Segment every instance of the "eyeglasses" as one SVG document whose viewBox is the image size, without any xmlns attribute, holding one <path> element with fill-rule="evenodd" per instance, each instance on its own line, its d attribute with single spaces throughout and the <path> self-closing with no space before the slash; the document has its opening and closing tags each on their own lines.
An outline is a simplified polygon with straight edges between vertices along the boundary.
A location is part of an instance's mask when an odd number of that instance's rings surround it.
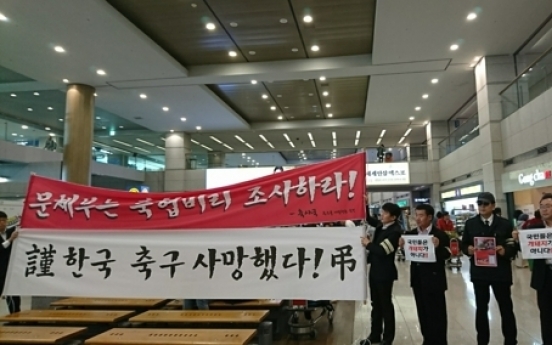
<svg viewBox="0 0 552 345">
<path fill-rule="evenodd" d="M 552 208 L 552 204 L 541 204 L 539 208 L 542 210 L 546 210 Z"/>
<path fill-rule="evenodd" d="M 479 206 L 488 206 L 491 204 L 488 202 L 478 201 L 477 204 Z"/>
</svg>

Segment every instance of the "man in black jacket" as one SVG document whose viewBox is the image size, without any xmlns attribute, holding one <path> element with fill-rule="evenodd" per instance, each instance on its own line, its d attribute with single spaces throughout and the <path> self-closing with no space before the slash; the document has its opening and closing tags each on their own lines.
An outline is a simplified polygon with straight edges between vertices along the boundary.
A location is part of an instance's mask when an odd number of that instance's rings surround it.
<svg viewBox="0 0 552 345">
<path fill-rule="evenodd" d="M 0 235 L 1 239 L 0 248 L 0 294 L 3 294 L 3 290 L 5 283 L 13 241 L 18 237 L 18 233 L 15 228 L 7 229 L 7 222 L 8 218 L 6 213 L 0 210 Z M 20 311 L 21 300 L 19 296 L 6 296 L 6 300 L 10 314 Z"/>
<path fill-rule="evenodd" d="M 394 281 L 398 279 L 398 274 L 394 259 L 402 232 L 398 220 L 401 214 L 401 210 L 396 204 L 386 203 L 381 207 L 381 223 L 367 215 L 367 220 L 370 225 L 376 228 L 373 238 L 366 237 L 362 238 L 362 243 L 368 251 L 368 261 L 371 265 L 369 275 L 369 282 L 372 308 L 371 317 L 371 331 L 370 335 L 366 340 L 362 341 L 362 345 L 378 344 L 387 345 L 391 345 L 395 336 L 395 321 L 394 306 L 392 300 L 392 293 Z"/>
<path fill-rule="evenodd" d="M 419 235 L 432 235 L 435 249 L 436 262 L 432 263 L 411 262 L 410 270 L 411 280 L 411 285 L 414 294 L 421 331 L 424 339 L 423 345 L 447 345 L 447 313 L 445 295 L 447 288 L 447 282 L 445 270 L 445 262 L 451 257 L 450 244 L 450 238 L 445 232 L 432 225 L 433 219 L 435 212 L 433 206 L 426 204 L 416 206 L 416 216 L 417 228 L 407 231 L 406 235 L 416 236 Z M 404 247 L 404 240 L 402 237 L 400 241 L 400 246 Z"/>
<path fill-rule="evenodd" d="M 476 303 L 476 325 L 478 345 L 489 345 L 490 335 L 488 313 L 488 306 L 490 299 L 490 288 L 492 288 L 499 307 L 502 320 L 502 330 L 505 345 L 517 345 L 517 327 L 513 309 L 513 304 L 511 296 L 511 285 L 513 284 L 511 263 L 517 252 L 517 248 L 512 235 L 513 227 L 507 219 L 494 215 L 495 199 L 493 194 L 485 192 L 479 195 L 477 200 L 479 215 L 466 221 L 462 241 L 462 251 L 470 257 L 471 264 L 470 269 L 471 280 L 473 284 Z M 497 255 L 495 267 L 476 266 L 474 258 L 474 240 L 477 237 L 495 238 Z"/>
<path fill-rule="evenodd" d="M 552 345 L 552 259 L 534 259 L 531 279 L 531 287 L 536 290 L 538 306 L 540 311 L 541 333 L 543 345 Z M 552 194 L 547 193 L 542 196 L 540 203 L 540 212 L 543 223 L 530 225 L 527 229 L 552 228 Z M 518 234 L 515 230 L 514 235 L 515 240 L 518 241 Z"/>
</svg>

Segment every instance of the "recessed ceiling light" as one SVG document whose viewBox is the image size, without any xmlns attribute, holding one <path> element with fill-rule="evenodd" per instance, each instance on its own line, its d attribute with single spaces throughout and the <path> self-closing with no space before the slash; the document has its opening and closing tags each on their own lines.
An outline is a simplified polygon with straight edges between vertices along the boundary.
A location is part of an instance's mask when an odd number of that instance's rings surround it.
<svg viewBox="0 0 552 345">
<path fill-rule="evenodd" d="M 277 110 L 276 109 L 276 107 L 275 106 L 271 106 L 270 110 L 271 109 L 273 111 Z"/>
<path fill-rule="evenodd" d="M 61 118 L 57 119 L 61 122 L 65 121 Z"/>
<path fill-rule="evenodd" d="M 24 129 L 28 129 L 28 126 L 26 125 L 22 125 L 21 128 Z"/>
<path fill-rule="evenodd" d="M 466 19 L 470 21 L 473 20 L 477 18 L 477 14 L 473 12 L 471 13 L 469 13 Z"/>
<path fill-rule="evenodd" d="M 421 107 L 417 106 L 419 107 L 415 107 L 416 112 L 417 111 L 420 111 L 421 109 Z"/>
<path fill-rule="evenodd" d="M 35 96 L 39 96 L 40 95 L 39 92 L 34 92 L 33 95 Z"/>
<path fill-rule="evenodd" d="M 185 123 L 186 119 L 185 117 L 181 117 L 180 119 L 183 123 L 184 121 Z"/>
<path fill-rule="evenodd" d="M 450 50 L 454 51 L 458 49 L 459 47 L 459 45 L 455 44 L 454 44 L 450 46 Z"/>
<path fill-rule="evenodd" d="M 107 128 L 104 126 L 100 127 L 105 130 Z"/>
<path fill-rule="evenodd" d="M 49 133 L 49 136 L 53 137 L 57 136 L 53 133 Z"/>
<path fill-rule="evenodd" d="M 50 127 L 45 127 L 46 132 L 47 131 L 51 130 Z"/>
<path fill-rule="evenodd" d="M 326 77 L 325 76 L 321 76 L 319 79 L 321 80 L 319 81 L 325 81 L 326 79 Z"/>
<path fill-rule="evenodd" d="M 64 53 L 65 51 L 66 50 L 62 47 L 60 46 L 56 46 L 55 45 L 54 50 L 59 53 Z"/>
<path fill-rule="evenodd" d="M 100 120 L 100 117 L 96 117 L 97 120 Z"/>
<path fill-rule="evenodd" d="M 65 83 L 69 83 L 69 80 L 67 79 L 63 79 L 64 84 Z"/>
<path fill-rule="evenodd" d="M 292 48 L 291 51 L 294 52 L 298 52 L 298 48 Z"/>
<path fill-rule="evenodd" d="M 330 112 L 328 115 L 329 118 L 332 118 L 333 116 L 332 112 L 331 114 Z"/>
<path fill-rule="evenodd" d="M 9 96 L 13 97 L 17 97 L 18 96 L 14 93 L 13 93 Z"/>
<path fill-rule="evenodd" d="M 171 129 L 170 132 L 173 133 L 175 131 Z"/>
<path fill-rule="evenodd" d="M 236 57 L 237 55 L 238 54 L 234 51 L 229 51 L 229 53 L 228 53 L 230 57 Z"/>
<path fill-rule="evenodd" d="M 262 96 L 263 99 L 267 99 L 268 97 L 268 95 L 264 94 Z"/>
<path fill-rule="evenodd" d="M 207 23 L 206 26 L 207 29 L 210 30 L 215 30 L 216 27 L 215 24 L 211 23 Z"/>
<path fill-rule="evenodd" d="M 428 94 L 424 94 L 422 97 L 424 99 L 426 99 L 430 96 Z"/>
<path fill-rule="evenodd" d="M 196 130 L 198 130 L 198 131 L 202 129 L 202 127 L 200 126 L 196 126 Z"/>
<path fill-rule="evenodd" d="M 278 116 L 278 120 L 283 120 L 283 116 Z"/>
<path fill-rule="evenodd" d="M 97 97 L 99 95 L 96 93 L 94 93 L 94 96 Z"/>
<path fill-rule="evenodd" d="M 311 23 L 313 20 L 312 16 L 308 15 L 306 15 L 303 17 L 303 21 L 306 23 Z"/>
<path fill-rule="evenodd" d="M 234 27 L 238 27 L 238 24 L 236 22 L 232 22 L 229 24 L 230 26 L 236 28 Z"/>
<path fill-rule="evenodd" d="M 279 21 L 281 22 L 279 23 L 285 24 L 289 21 L 285 18 L 281 18 Z"/>
<path fill-rule="evenodd" d="M 319 46 L 317 45 L 313 45 L 311 48 L 311 50 L 315 52 L 319 51 Z"/>
<path fill-rule="evenodd" d="M 327 107 L 325 108 L 330 108 L 331 106 L 330 102 L 329 104 L 328 102 L 325 106 Z"/>
<path fill-rule="evenodd" d="M 104 70 L 100 69 L 98 69 L 97 72 L 98 75 L 106 75 L 106 72 Z"/>
<path fill-rule="evenodd" d="M 169 108 L 167 107 L 163 107 L 162 110 L 166 112 L 170 111 L 169 110 Z"/>
<path fill-rule="evenodd" d="M 325 97 L 329 95 L 329 92 L 328 91 L 324 91 L 323 94 L 324 98 Z"/>
<path fill-rule="evenodd" d="M 436 84 L 440 81 L 439 80 L 435 78 L 436 79 L 432 79 L 431 82 L 432 84 Z"/>
<path fill-rule="evenodd" d="M 312 97 L 313 95 L 313 93 L 309 93 L 309 96 Z"/>
<path fill-rule="evenodd" d="M 51 107 L 46 108 L 51 111 L 52 110 L 54 109 Z"/>
<path fill-rule="evenodd" d="M 196 3 L 193 3 L 192 2 L 191 7 L 196 8 L 197 6 L 197 4 Z"/>
<path fill-rule="evenodd" d="M 277 95 L 278 98 L 281 98 L 283 96 L 281 95 Z"/>
<path fill-rule="evenodd" d="M 410 119 L 408 120 L 412 120 L 411 121 L 415 119 L 416 118 L 412 116 L 408 118 Z"/>
<path fill-rule="evenodd" d="M 27 108 L 28 111 L 31 112 L 34 110 L 31 108 Z"/>
<path fill-rule="evenodd" d="M 17 133 L 12 133 L 12 136 L 17 136 Z"/>
<path fill-rule="evenodd" d="M 20 135 L 20 137 L 23 137 L 23 135 Z"/>
<path fill-rule="evenodd" d="M 254 51 L 249 51 L 249 53 L 248 51 L 249 55 L 254 55 L 257 53 Z"/>
<path fill-rule="evenodd" d="M 140 98 L 143 99 L 147 99 L 147 95 L 145 94 L 140 94 Z"/>
<path fill-rule="evenodd" d="M 125 128 L 123 126 L 119 126 L 120 130 L 121 129 Z"/>
<path fill-rule="evenodd" d="M 257 80 L 251 80 L 251 84 L 257 84 Z"/>
<path fill-rule="evenodd" d="M 8 21 L 8 19 L 4 14 L 0 13 L 0 21 Z"/>
</svg>

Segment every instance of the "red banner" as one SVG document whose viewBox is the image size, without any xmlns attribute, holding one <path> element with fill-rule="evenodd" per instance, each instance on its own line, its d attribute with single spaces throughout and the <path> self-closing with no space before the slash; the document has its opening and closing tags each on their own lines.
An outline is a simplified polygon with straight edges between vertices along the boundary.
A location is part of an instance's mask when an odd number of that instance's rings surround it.
<svg viewBox="0 0 552 345">
<path fill-rule="evenodd" d="M 279 226 L 361 219 L 365 218 L 365 154 L 361 153 L 322 163 L 310 165 L 230 186 L 201 191 L 162 193 L 133 193 L 79 185 L 37 176 L 31 176 L 21 223 L 22 228 L 52 229 L 180 229 L 256 227 Z"/>
</svg>

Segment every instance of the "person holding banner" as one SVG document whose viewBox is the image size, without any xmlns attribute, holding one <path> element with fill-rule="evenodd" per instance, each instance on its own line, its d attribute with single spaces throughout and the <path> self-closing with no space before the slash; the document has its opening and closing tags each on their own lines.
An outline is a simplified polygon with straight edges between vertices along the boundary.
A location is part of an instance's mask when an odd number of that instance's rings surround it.
<svg viewBox="0 0 552 345">
<path fill-rule="evenodd" d="M 397 223 L 401 214 L 401 210 L 398 205 L 391 203 L 386 203 L 381 208 L 381 223 L 374 219 L 367 214 L 367 222 L 372 226 L 376 228 L 373 238 L 367 237 L 362 237 L 362 243 L 368 252 L 367 260 L 371 265 L 369 275 L 369 283 L 372 308 L 371 317 L 371 332 L 368 338 L 362 341 L 360 345 L 369 345 L 374 344 L 391 345 L 394 340 L 395 334 L 395 317 L 394 306 L 392 300 L 392 293 L 394 281 L 398 279 L 398 274 L 394 259 L 402 232 L 401 226 Z"/>
<path fill-rule="evenodd" d="M 552 257 L 545 259 L 534 259 L 530 286 L 537 291 L 537 302 L 540 312 L 541 333 L 543 345 L 552 345 Z M 546 193 L 541 198 L 539 207 L 542 220 L 542 223 L 530 225 L 528 229 L 533 229 L 552 228 L 552 193 Z M 514 231 L 514 238 L 519 244 L 519 231 Z"/>
<path fill-rule="evenodd" d="M 488 314 L 488 306 L 490 299 L 490 288 L 492 288 L 499 307 L 502 319 L 502 330 L 505 345 L 517 345 L 517 329 L 516 320 L 513 310 L 513 304 L 511 294 L 511 287 L 513 283 L 512 274 L 512 261 L 518 251 L 512 236 L 513 230 L 512 225 L 507 219 L 494 215 L 494 211 L 496 202 L 493 193 L 483 192 L 478 195 L 477 202 L 479 213 L 478 215 L 466 221 L 462 241 L 462 252 L 470 257 L 470 274 L 474 289 L 476 308 L 476 325 L 478 345 L 488 345 L 490 340 L 490 332 Z"/>
<path fill-rule="evenodd" d="M 0 294 L 3 294 L 3 289 L 5 284 L 11 253 L 13 241 L 17 238 L 19 233 L 16 231 L 16 227 L 13 227 L 7 230 L 7 224 L 8 218 L 6 213 L 0 210 L 0 234 L 2 241 L 0 248 Z M 12 314 L 20 311 L 21 299 L 19 296 L 5 296 L 10 314 Z"/>
<path fill-rule="evenodd" d="M 422 335 L 424 339 L 423 345 L 447 345 L 447 312 L 445 294 L 447 287 L 447 282 L 445 270 L 445 262 L 451 257 L 450 244 L 450 238 L 445 232 L 432 225 L 435 212 L 434 208 L 430 205 L 426 204 L 421 204 L 416 207 L 416 218 L 417 228 L 407 231 L 400 241 L 400 246 L 404 247 L 406 238 L 417 236 L 433 236 L 432 241 L 434 246 L 435 258 L 435 262 L 416 262 L 415 259 L 411 259 L 410 273 L 411 283 L 416 303 L 418 316 Z"/>
</svg>

